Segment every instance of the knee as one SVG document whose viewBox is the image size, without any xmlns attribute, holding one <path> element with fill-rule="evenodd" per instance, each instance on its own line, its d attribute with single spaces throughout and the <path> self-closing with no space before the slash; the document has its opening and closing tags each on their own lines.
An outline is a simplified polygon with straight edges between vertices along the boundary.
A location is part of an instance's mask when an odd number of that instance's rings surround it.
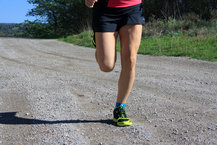
<svg viewBox="0 0 217 145">
<path fill-rule="evenodd" d="M 99 63 L 100 70 L 104 72 L 111 72 L 114 68 L 114 63 L 105 63 L 101 62 L 103 63 Z"/>
</svg>

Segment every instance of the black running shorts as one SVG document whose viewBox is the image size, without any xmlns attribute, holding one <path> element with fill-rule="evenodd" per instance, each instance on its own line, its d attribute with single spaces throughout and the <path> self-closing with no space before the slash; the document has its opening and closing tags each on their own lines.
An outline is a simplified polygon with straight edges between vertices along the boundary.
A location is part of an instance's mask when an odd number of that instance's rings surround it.
<svg viewBox="0 0 217 145">
<path fill-rule="evenodd" d="M 119 8 L 117 8 L 107 7 L 107 0 L 97 0 L 99 1 L 95 3 L 93 10 L 93 18 L 92 23 L 93 31 L 96 32 L 114 32 L 119 31 L 122 26 L 129 24 L 139 24 L 144 25 L 145 23 L 144 12 L 142 4 L 137 5 L 129 7 Z"/>
</svg>

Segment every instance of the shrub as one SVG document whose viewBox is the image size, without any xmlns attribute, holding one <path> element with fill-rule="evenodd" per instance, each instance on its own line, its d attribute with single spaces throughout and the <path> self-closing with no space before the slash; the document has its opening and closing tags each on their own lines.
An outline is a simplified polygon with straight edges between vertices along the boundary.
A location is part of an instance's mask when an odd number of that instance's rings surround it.
<svg viewBox="0 0 217 145">
<path fill-rule="evenodd" d="M 213 12 L 213 19 L 209 20 L 210 21 L 200 19 L 199 16 L 194 13 L 189 14 L 185 16 L 180 19 L 169 18 L 168 20 L 156 19 L 158 20 L 153 19 L 145 24 L 143 31 L 143 36 L 153 36 L 172 35 L 176 35 L 183 34 L 191 36 L 204 35 L 213 34 L 211 35 L 216 35 L 217 33 L 217 19 L 214 19 L 215 15 L 214 16 L 215 12 Z"/>
</svg>

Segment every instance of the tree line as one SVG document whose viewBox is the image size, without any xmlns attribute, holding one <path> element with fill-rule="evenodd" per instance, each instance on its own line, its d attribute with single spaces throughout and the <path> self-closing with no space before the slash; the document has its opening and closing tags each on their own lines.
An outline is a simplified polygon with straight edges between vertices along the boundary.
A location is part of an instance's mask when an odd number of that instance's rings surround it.
<svg viewBox="0 0 217 145">
<path fill-rule="evenodd" d="M 152 1 L 147 0 L 143 0 L 145 15 L 145 16 L 147 19 L 151 16 L 153 15 L 157 18 L 167 19 L 171 17 L 174 18 L 182 19 L 182 17 L 189 14 L 190 13 L 194 13 L 200 17 L 202 19 L 208 20 L 212 17 L 211 16 L 212 11 L 217 9 L 217 0 L 196 0 L 198 1 L 192 0 L 160 0 L 162 1 L 156 0 L 150 0 Z"/>
<path fill-rule="evenodd" d="M 83 0 L 27 0 L 29 4 L 33 5 L 35 7 L 26 14 L 29 16 L 34 16 L 38 18 L 38 19 L 32 22 L 30 21 L 25 21 L 20 29 L 25 30 L 25 35 L 29 37 L 39 37 L 44 38 L 64 36 L 81 32 L 87 29 L 91 28 L 92 10 L 86 7 Z M 198 19 L 208 20 L 217 15 L 217 0 L 165 0 L 143 0 L 143 4 L 144 8 L 146 22 L 153 19 L 162 19 L 167 20 L 172 18 L 177 19 L 184 19 L 186 15 L 193 14 L 200 18 Z"/>
<path fill-rule="evenodd" d="M 25 25 L 24 27 L 25 24 L 11 24 L 13 23 L 8 24 L 4 23 L 0 23 L 0 37 L 23 37 L 24 35 L 25 27 L 24 29 Z"/>
</svg>

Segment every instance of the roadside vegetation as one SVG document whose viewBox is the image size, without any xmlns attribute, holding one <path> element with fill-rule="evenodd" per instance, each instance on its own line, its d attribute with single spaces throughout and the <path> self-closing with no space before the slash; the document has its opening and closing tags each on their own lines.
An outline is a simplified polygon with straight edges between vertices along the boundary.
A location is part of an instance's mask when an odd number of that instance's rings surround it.
<svg viewBox="0 0 217 145">
<path fill-rule="evenodd" d="M 168 20 L 158 19 L 152 19 L 146 23 L 143 29 L 143 35 L 140 48 L 138 53 L 143 54 L 149 55 L 166 56 L 185 56 L 198 59 L 210 61 L 217 61 L 217 20 L 214 14 L 213 18 L 208 21 L 199 19 L 199 17 L 193 13 L 186 16 L 181 20 L 174 19 L 170 18 Z M 91 43 L 91 36 L 93 32 L 90 30 L 86 30 L 81 33 L 72 35 L 59 39 L 59 40 L 71 43 L 82 46 L 93 47 Z M 117 50 L 120 50 L 120 42 L 117 45 Z"/>
<path fill-rule="evenodd" d="M 25 27 L 24 29 L 25 25 L 23 24 L 12 24 L 0 23 L 0 37 L 23 37 L 24 35 L 24 31 Z"/>
<path fill-rule="evenodd" d="M 172 0 L 174 1 L 166 0 L 143 0 L 145 19 L 147 20 L 143 30 L 143 35 L 140 50 L 139 48 L 139 53 L 143 54 L 154 55 L 179 56 L 184 56 L 211 61 L 217 61 L 217 3 L 212 0 Z M 91 40 L 92 31 L 90 30 L 92 14 L 92 10 L 86 7 L 83 0 L 27 0 L 29 4 L 33 4 L 33 8 L 26 15 L 38 17 L 38 19 L 34 21 L 25 21 L 20 24 L 0 24 L 0 37 L 17 37 L 40 38 L 52 39 L 57 38 L 63 41 L 83 46 L 92 47 Z M 120 44 L 118 43 L 117 49 L 120 50 Z"/>
</svg>

